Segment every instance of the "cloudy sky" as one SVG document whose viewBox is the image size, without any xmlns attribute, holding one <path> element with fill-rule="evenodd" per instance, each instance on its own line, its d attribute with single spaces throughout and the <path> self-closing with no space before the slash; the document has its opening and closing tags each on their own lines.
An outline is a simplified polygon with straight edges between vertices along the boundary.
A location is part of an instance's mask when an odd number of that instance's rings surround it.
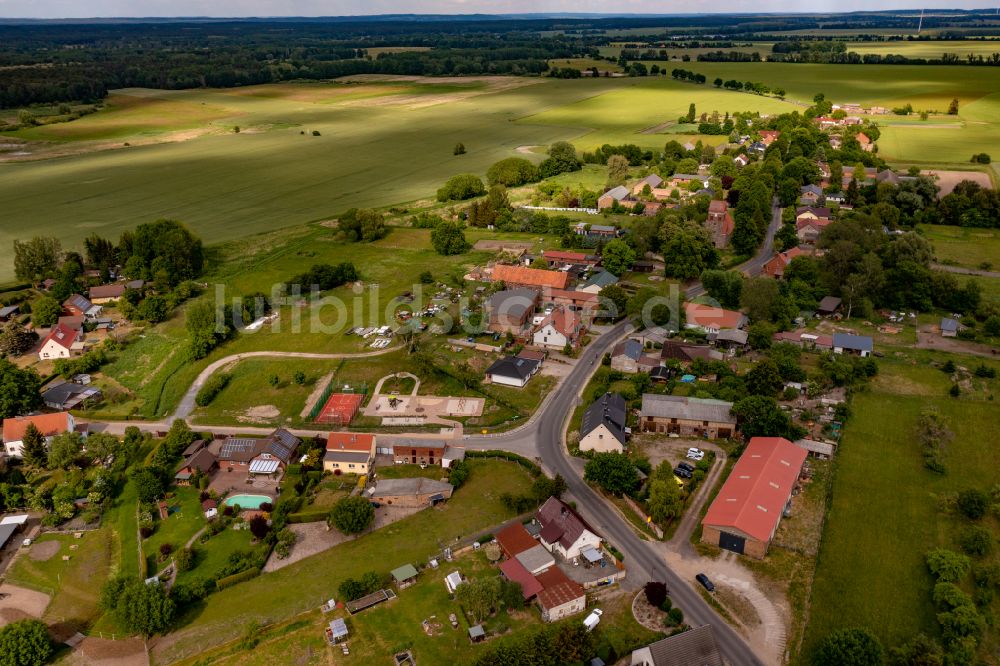
<svg viewBox="0 0 1000 666">
<path fill-rule="evenodd" d="M 481 13 L 567 12 L 672 13 L 690 12 L 700 5 L 674 1 L 651 3 L 646 0 L 495 0 L 322 0 L 0 0 L 0 17 L 49 18 L 206 16 L 215 17 L 270 16 L 332 16 L 401 13 L 431 13 L 454 14 Z M 811 12 L 843 12 L 859 10 L 921 8 L 917 0 L 815 0 L 808 4 L 798 0 L 720 0 L 711 4 L 712 12 L 790 12 L 807 10 Z M 967 0 L 959 2 L 933 0 L 927 7 L 984 8 L 997 6 L 997 0 Z"/>
</svg>

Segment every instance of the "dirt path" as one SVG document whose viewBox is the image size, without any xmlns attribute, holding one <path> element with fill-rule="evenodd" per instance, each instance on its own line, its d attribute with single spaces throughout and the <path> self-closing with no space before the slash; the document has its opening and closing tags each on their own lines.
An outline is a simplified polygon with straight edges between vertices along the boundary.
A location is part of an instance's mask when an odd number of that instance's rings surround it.
<svg viewBox="0 0 1000 666">
<path fill-rule="evenodd" d="M 6 583 L 0 585 L 0 627 L 27 618 L 41 618 L 49 604 L 50 600 L 49 595 L 33 590 Z"/>
<path fill-rule="evenodd" d="M 964 275 L 971 275 L 992 278 L 1000 278 L 1000 272 L 994 271 L 967 268 L 958 266 L 953 266 L 935 263 L 931 264 L 931 269 L 952 273 Z"/>
<path fill-rule="evenodd" d="M 942 338 L 936 326 L 926 325 L 918 328 L 916 348 L 933 350 L 970 355 L 988 358 L 995 358 L 1000 357 L 1000 351 L 978 343 L 961 340 L 957 338 Z"/>
<path fill-rule="evenodd" d="M 727 464 L 727 454 L 723 449 L 709 442 L 700 442 L 699 447 L 703 449 L 711 450 L 716 453 L 716 459 L 712 467 L 697 491 L 690 505 L 671 539 L 668 543 L 668 547 L 676 551 L 687 554 L 694 554 L 694 549 L 690 542 L 690 537 L 696 527 L 701 511 L 711 492 L 718 482 Z"/>
</svg>

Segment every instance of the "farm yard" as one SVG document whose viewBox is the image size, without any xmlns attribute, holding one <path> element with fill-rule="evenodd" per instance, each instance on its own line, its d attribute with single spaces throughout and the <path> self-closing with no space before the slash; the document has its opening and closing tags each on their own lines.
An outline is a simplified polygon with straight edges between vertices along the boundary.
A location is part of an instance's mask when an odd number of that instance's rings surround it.
<svg viewBox="0 0 1000 666">
<path fill-rule="evenodd" d="M 664 136 L 639 132 L 675 119 L 694 101 L 699 111 L 790 112 L 822 90 L 830 99 L 891 106 L 910 102 L 918 109 L 945 110 L 952 97 L 959 98 L 961 127 L 938 129 L 911 124 L 884 128 L 882 155 L 899 162 L 967 162 L 974 148 L 998 142 L 1000 82 L 971 68 L 691 62 L 689 67 L 709 77 L 735 78 L 785 86 L 788 101 L 678 82 L 665 77 L 564 80 L 517 78 L 416 79 L 368 76 L 335 83 L 291 83 L 222 90 L 161 91 L 142 89 L 120 90 L 110 97 L 106 109 L 74 121 L 3 134 L 0 192 L 10 223 L 0 223 L 0 252 L 6 253 L 24 225 L 43 224 L 58 231 L 66 245 L 75 245 L 91 231 L 114 237 L 137 221 L 164 217 L 185 221 L 209 244 L 329 218 L 350 207 L 383 206 L 423 201 L 450 176 L 460 172 L 483 173 L 495 160 L 518 154 L 517 148 L 571 139 L 583 150 L 607 143 L 633 142 L 648 148 L 663 146 Z M 466 155 L 451 155 L 456 140 L 467 144 Z M 4 261 L 0 279 L 11 279 L 10 262 Z M 54 178 L 62 185 L 55 192 L 48 186 Z M 287 229 L 288 236 L 297 237 L 301 229 Z M 49 155 L 54 159 L 19 161 Z"/>
</svg>

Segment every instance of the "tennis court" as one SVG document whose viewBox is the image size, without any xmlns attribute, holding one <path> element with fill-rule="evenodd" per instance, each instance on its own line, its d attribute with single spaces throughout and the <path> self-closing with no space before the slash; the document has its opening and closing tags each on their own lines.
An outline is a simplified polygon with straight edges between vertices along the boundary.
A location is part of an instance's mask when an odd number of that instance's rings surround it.
<svg viewBox="0 0 1000 666">
<path fill-rule="evenodd" d="M 315 422 L 333 424 L 345 426 L 350 424 L 364 399 L 364 395 L 359 393 L 332 393 L 315 419 Z"/>
</svg>

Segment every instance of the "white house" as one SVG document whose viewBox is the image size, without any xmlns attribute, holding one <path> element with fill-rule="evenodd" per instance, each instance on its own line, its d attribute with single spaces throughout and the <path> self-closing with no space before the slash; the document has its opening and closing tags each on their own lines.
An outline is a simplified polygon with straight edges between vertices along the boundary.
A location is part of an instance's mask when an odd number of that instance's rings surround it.
<svg viewBox="0 0 1000 666">
<path fill-rule="evenodd" d="M 589 548 L 599 549 L 602 539 L 574 510 L 557 498 L 551 496 L 536 513 L 536 519 L 542 528 L 539 535 L 541 544 L 552 553 L 567 559 L 579 557 L 583 551 Z"/>
<path fill-rule="evenodd" d="M 43 341 L 38 353 L 40 361 L 63 358 L 70 358 L 75 344 L 81 342 L 82 332 L 61 323 L 53 327 L 50 332 Z"/>
<path fill-rule="evenodd" d="M 533 341 L 536 346 L 562 349 L 568 344 L 575 347 L 579 344 L 584 328 L 578 314 L 565 307 L 558 307 L 542 321 L 538 329 L 534 332 Z"/>
<path fill-rule="evenodd" d="M 29 423 L 34 424 L 45 439 L 46 445 L 55 436 L 61 433 L 75 431 L 76 425 L 73 417 L 68 411 L 51 414 L 44 414 L 3 419 L 3 434 L 4 450 L 8 456 L 21 458 L 23 454 L 23 440 L 25 431 Z"/>
<path fill-rule="evenodd" d="M 584 412 L 581 423 L 579 448 L 583 451 L 614 452 L 623 453 L 626 440 L 626 403 L 622 396 L 618 394 L 606 393 L 600 397 Z"/>
<path fill-rule="evenodd" d="M 509 356 L 496 360 L 486 371 L 486 378 L 491 383 L 522 388 L 536 374 L 541 364 L 537 360 L 513 356 Z"/>
</svg>

